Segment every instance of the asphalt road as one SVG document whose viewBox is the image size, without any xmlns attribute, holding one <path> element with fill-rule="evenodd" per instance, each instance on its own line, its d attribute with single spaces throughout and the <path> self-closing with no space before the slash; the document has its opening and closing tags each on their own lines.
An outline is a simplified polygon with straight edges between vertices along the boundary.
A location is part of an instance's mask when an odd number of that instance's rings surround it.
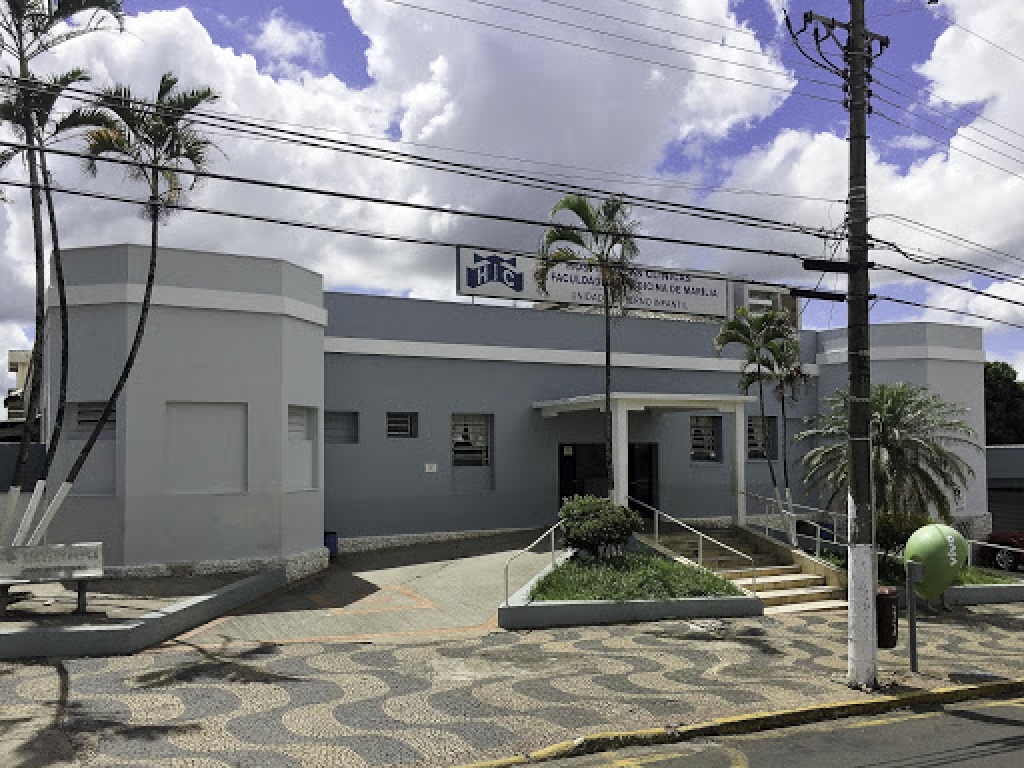
<svg viewBox="0 0 1024 768">
<path fill-rule="evenodd" d="M 779 730 L 761 734 L 717 739 L 703 742 L 624 750 L 555 762 L 562 768 L 746 768 L 942 768 L 949 766 L 960 768 L 1019 768 L 1024 765 L 1024 699 L 955 705 L 929 712 L 897 712 L 876 718 L 860 718 Z"/>
</svg>

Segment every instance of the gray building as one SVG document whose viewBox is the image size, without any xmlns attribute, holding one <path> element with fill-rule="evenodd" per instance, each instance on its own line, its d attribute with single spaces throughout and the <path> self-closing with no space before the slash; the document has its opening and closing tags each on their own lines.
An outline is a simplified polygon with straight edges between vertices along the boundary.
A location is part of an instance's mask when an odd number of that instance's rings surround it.
<svg viewBox="0 0 1024 768">
<path fill-rule="evenodd" d="M 161 248 L 153 310 L 137 364 L 117 408 L 116 419 L 49 533 L 49 541 L 103 540 L 109 563 L 128 566 L 249 559 L 320 562 L 324 531 L 335 531 L 349 548 L 386 538 L 449 535 L 469 531 L 536 527 L 554 522 L 562 496 L 602 491 L 603 319 L 593 314 L 323 292 L 320 276 L 283 261 Z M 737 392 L 740 349 L 714 354 L 715 323 L 626 316 L 613 322 L 613 384 L 621 477 L 616 490 L 683 518 L 730 517 L 758 511 L 737 490 L 771 495 L 766 453 L 781 456 L 780 405 L 772 398 L 768 405 L 769 444 L 758 438 L 756 401 Z M 55 488 L 113 382 L 130 344 L 145 276 L 147 248 L 132 245 L 70 250 L 65 256 L 72 331 L 68 437 L 52 474 Z M 874 380 L 920 383 L 968 407 L 971 426 L 984 435 L 982 337 L 979 329 L 916 322 L 872 328 Z M 811 378 L 801 399 L 791 406 L 786 430 L 791 438 L 845 380 L 845 331 L 801 332 L 802 357 Z M 988 531 L 984 453 L 966 456 L 977 473 L 958 510 L 980 536 Z M 799 458 L 809 445 L 791 444 L 790 461 L 796 500 L 814 504 L 799 488 Z M 731 288 L 730 307 L 746 302 L 752 293 L 739 283 Z M 47 419 L 51 418 L 56 392 L 52 378 L 47 383 Z M 50 344 L 47 376 L 57 370 L 56 345 Z M 48 333 L 56 339 L 56 312 L 49 313 Z"/>
</svg>

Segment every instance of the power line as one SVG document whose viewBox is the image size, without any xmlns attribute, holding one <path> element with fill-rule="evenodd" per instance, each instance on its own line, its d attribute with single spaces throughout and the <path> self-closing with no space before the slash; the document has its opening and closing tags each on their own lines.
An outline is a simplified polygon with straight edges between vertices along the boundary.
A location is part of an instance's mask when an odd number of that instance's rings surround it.
<svg viewBox="0 0 1024 768">
<path fill-rule="evenodd" d="M 976 139 L 957 133 L 957 128 L 952 128 L 947 124 L 925 117 L 882 96 L 875 94 L 874 98 L 879 101 L 900 110 L 916 119 L 930 124 L 945 130 L 954 130 L 954 137 L 958 137 L 1014 162 L 1019 163 L 1024 162 L 1021 158 L 1010 155 L 998 149 L 992 147 Z M 1004 141 L 1000 140 L 998 141 L 1020 151 L 1024 152 L 1024 148 L 1019 148 L 1014 145 Z"/>
<path fill-rule="evenodd" d="M 950 242 L 960 244 L 980 252 L 987 252 L 1013 261 L 1024 262 L 1024 257 L 1020 256 L 982 244 L 964 237 L 919 221 L 898 214 L 886 213 L 875 214 L 870 218 L 887 218 L 896 220 L 903 225 L 923 232 L 933 237 Z"/>
<path fill-rule="evenodd" d="M 178 172 L 195 177 L 265 188 L 315 195 L 366 203 L 501 222 L 548 228 L 554 222 L 500 214 L 460 210 L 447 207 L 345 192 L 284 182 L 277 182 L 209 171 L 186 170 L 167 165 L 151 164 L 146 167 L 154 171 L 165 171 Z M 666 236 L 635 234 L 634 239 L 668 244 L 704 247 L 798 258 L 804 258 L 796 254 L 765 249 L 750 249 L 737 246 L 722 246 L 704 241 L 688 240 Z M 61 156 L 88 159 L 93 157 L 86 153 L 50 147 L 45 152 Z M 94 157 L 96 161 L 119 165 L 136 167 L 136 163 L 125 159 L 107 156 Z M 29 145 L 0 140 L 0 146 L 22 150 L 27 149 Z M 587 228 L 572 225 L 558 224 L 563 228 L 578 232 L 588 232 Z M 607 231 L 593 232 L 604 235 L 617 233 Z"/>
<path fill-rule="evenodd" d="M 1006 168 L 965 150 L 952 146 L 951 142 L 916 128 L 910 126 L 898 120 L 891 118 L 882 112 L 875 110 L 874 114 L 883 119 L 923 137 L 928 138 L 937 143 L 946 146 L 950 151 L 959 153 L 1007 174 L 1024 180 L 1024 175 Z"/>
<path fill-rule="evenodd" d="M 612 0 L 623 5 L 658 13 L 677 18 L 714 27 L 733 32 L 750 36 L 757 38 L 757 34 L 753 31 L 701 19 L 697 17 L 670 10 L 663 9 L 633 0 Z"/>
<path fill-rule="evenodd" d="M 875 268 L 893 272 L 909 277 L 940 285 L 963 292 L 978 295 L 986 298 L 1024 308 L 1024 302 L 1005 297 L 998 296 L 981 290 L 933 277 L 929 277 L 924 275 L 890 265 L 884 264 L 875 264 Z"/>
<path fill-rule="evenodd" d="M 881 87 L 895 94 L 911 100 L 911 107 L 903 107 L 890 101 L 875 93 L 876 98 L 920 119 L 927 120 L 913 111 L 912 107 L 920 107 L 932 114 L 945 119 L 955 119 L 955 117 L 934 108 L 892 87 L 877 79 L 874 82 Z M 979 128 L 971 124 L 956 127 L 957 130 L 969 130 L 982 135 L 1020 152 L 1024 152 L 1024 146 L 1019 145 L 988 131 Z M 948 125 L 930 121 L 928 121 L 947 130 L 955 130 Z"/>
<path fill-rule="evenodd" d="M 944 312 L 973 318 L 1020 329 L 1024 329 L 1024 324 L 1020 324 L 965 310 L 960 310 L 936 306 L 920 302 L 883 295 L 876 295 L 877 300 L 935 311 Z"/>
<path fill-rule="evenodd" d="M 396 5 L 478 25 L 576 48 L 604 54 L 660 67 L 682 71 L 774 91 L 837 104 L 837 100 L 823 96 L 725 75 L 713 73 L 687 66 L 654 60 L 643 57 L 577 42 L 481 20 L 467 17 L 398 0 L 383 0 Z M 831 82 L 827 84 L 832 87 L 839 87 Z"/>
<path fill-rule="evenodd" d="M 603 189 L 566 183 L 529 175 L 379 148 L 353 142 L 311 136 L 297 131 L 277 128 L 269 128 L 251 120 L 218 114 L 211 116 L 201 110 L 194 110 L 186 115 L 197 124 L 219 128 L 227 127 L 242 135 L 264 136 L 260 131 L 270 131 L 292 137 L 293 144 L 320 149 L 329 149 L 345 153 L 456 174 L 468 177 L 563 193 L 570 192 L 591 195 L 601 199 L 617 197 L 637 207 L 764 229 L 770 228 L 817 237 L 828 237 L 824 230 L 774 219 L 707 207 L 661 200 L 629 194 L 613 193 Z M 181 111 L 141 99 L 130 99 L 131 103 L 162 113 L 182 115 Z M 70 87 L 63 89 L 64 93 L 82 94 L 95 98 L 103 93 L 83 88 Z M 36 80 L 27 85 L 21 85 L 23 89 L 47 92 Z M 8 75 L 0 75 L 0 79 L 22 82 L 19 78 Z"/>
</svg>

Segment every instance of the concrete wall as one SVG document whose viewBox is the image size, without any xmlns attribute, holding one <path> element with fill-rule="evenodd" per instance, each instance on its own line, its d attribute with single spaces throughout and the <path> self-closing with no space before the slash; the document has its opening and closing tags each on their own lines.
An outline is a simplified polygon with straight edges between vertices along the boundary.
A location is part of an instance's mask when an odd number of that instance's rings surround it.
<svg viewBox="0 0 1024 768">
<path fill-rule="evenodd" d="M 135 367 L 119 402 L 113 434 L 98 443 L 79 484 L 50 528 L 49 541 L 103 540 L 107 562 L 113 565 L 219 560 L 290 555 L 322 545 L 322 486 L 287 491 L 284 474 L 288 450 L 288 405 L 311 408 L 315 442 L 322 405 L 322 290 L 319 276 L 282 261 L 161 249 L 152 309 Z M 126 356 L 136 321 L 148 256 L 147 247 L 119 246 L 108 248 L 69 250 L 65 255 L 70 311 L 72 361 L 68 401 L 104 401 Z M 72 427 L 68 441 L 62 443 L 51 477 L 50 491 L 57 489 L 85 436 Z M 52 412 L 56 393 L 52 381 L 48 391 L 48 414 Z M 56 370 L 55 347 L 50 345 L 48 370 Z M 56 312 L 48 313 L 51 337 L 55 334 Z"/>
</svg>

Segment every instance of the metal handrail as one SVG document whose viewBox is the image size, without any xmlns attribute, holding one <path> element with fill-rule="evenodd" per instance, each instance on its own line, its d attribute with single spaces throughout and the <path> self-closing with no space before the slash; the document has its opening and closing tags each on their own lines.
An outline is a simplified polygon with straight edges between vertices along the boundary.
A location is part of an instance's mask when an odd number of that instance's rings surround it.
<svg viewBox="0 0 1024 768">
<path fill-rule="evenodd" d="M 536 540 L 526 547 L 513 555 L 506 562 L 504 571 L 505 585 L 505 606 L 507 607 L 509 603 L 510 593 L 509 568 L 512 561 L 526 553 L 550 535 L 551 539 L 551 557 L 552 567 L 554 567 L 556 561 L 555 552 L 555 531 L 563 526 L 563 521 L 560 521 L 540 535 Z"/>
<path fill-rule="evenodd" d="M 698 536 L 698 565 L 703 566 L 703 540 L 707 539 L 713 544 L 750 561 L 751 585 L 751 592 L 756 592 L 756 564 L 753 557 L 734 548 L 716 539 L 652 506 L 632 497 L 627 497 L 629 501 L 639 505 L 654 513 L 655 542 L 659 544 L 659 527 L 658 523 L 659 517 L 663 517 Z"/>
<path fill-rule="evenodd" d="M 800 521 L 815 527 L 815 556 L 820 558 L 823 526 L 817 522 L 791 512 L 783 508 L 777 511 L 783 519 L 792 518 L 794 525 L 792 529 L 786 531 L 795 547 L 798 543 L 795 522 Z M 838 519 L 843 516 L 842 514 L 819 508 L 794 503 L 792 506 L 828 515 L 833 518 L 832 539 L 834 543 L 839 543 L 839 530 Z M 745 495 L 764 501 L 766 508 L 764 519 L 765 534 L 768 535 L 769 523 L 771 515 L 767 510 L 776 506 L 775 500 L 749 491 L 740 491 Z"/>
<path fill-rule="evenodd" d="M 967 565 L 969 566 L 973 565 L 973 545 L 976 544 L 980 546 L 988 547 L 996 549 L 1001 549 L 1015 552 L 1024 555 L 1024 549 L 1014 547 L 1006 545 L 1002 545 L 988 542 L 982 542 L 977 540 L 967 539 L 968 547 Z"/>
</svg>

